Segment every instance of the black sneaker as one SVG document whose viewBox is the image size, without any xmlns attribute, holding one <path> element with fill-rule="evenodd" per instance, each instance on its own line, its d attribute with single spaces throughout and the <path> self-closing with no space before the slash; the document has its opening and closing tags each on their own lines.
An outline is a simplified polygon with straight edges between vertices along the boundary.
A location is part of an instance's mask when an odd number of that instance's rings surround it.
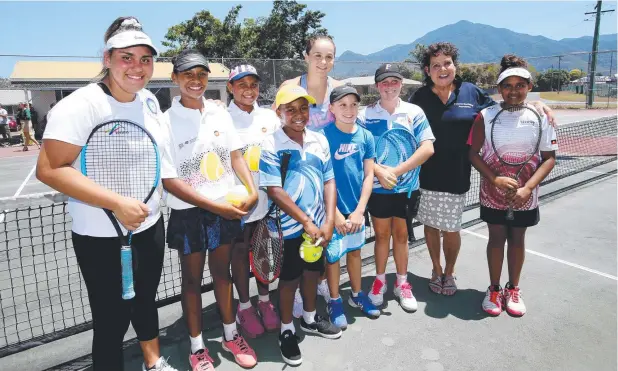
<svg viewBox="0 0 618 371">
<path fill-rule="evenodd" d="M 316 314 L 314 318 L 314 323 L 310 324 L 306 323 L 303 317 L 301 317 L 300 324 L 301 329 L 306 332 L 316 334 L 329 339 L 336 339 L 340 338 L 342 334 L 342 330 L 333 324 L 327 319 L 320 316 Z"/>
<path fill-rule="evenodd" d="M 290 330 L 285 330 L 279 337 L 279 343 L 281 355 L 284 361 L 288 364 L 292 366 L 299 366 L 302 362 L 302 358 L 300 350 L 298 344 L 298 339 L 296 335 Z"/>
</svg>

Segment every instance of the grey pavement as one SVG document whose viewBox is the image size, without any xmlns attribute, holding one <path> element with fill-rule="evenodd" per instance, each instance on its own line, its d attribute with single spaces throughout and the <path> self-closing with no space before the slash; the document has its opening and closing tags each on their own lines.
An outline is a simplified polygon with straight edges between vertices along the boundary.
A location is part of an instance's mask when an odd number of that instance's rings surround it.
<svg viewBox="0 0 618 371">
<path fill-rule="evenodd" d="M 350 325 L 340 340 L 328 340 L 305 334 L 297 327 L 304 361 L 298 370 L 510 370 L 616 370 L 616 277 L 617 273 L 616 232 L 616 175 L 603 179 L 545 200 L 541 208 L 541 224 L 528 230 L 527 253 L 521 284 L 528 311 L 523 318 L 513 318 L 504 313 L 496 318 L 488 317 L 479 307 L 488 283 L 485 253 L 487 231 L 484 224 L 478 224 L 462 232 L 462 247 L 457 266 L 459 292 L 453 297 L 437 296 L 429 291 L 427 286 L 431 265 L 425 246 L 421 245 L 410 252 L 409 278 L 419 303 L 419 310 L 414 314 L 404 313 L 390 293 L 394 279 L 394 264 L 390 258 L 387 270 L 389 292 L 386 296 L 388 305 L 380 319 L 370 320 L 345 305 Z M 89 353 L 91 332 L 74 336 L 0 359 L 0 370 L 42 370 Z M 179 303 L 160 308 L 162 352 L 178 370 L 188 370 L 187 354 L 188 341 Z M 220 347 L 221 331 L 212 292 L 203 294 L 205 338 L 218 370 L 241 370 Z M 258 354 L 259 363 L 254 370 L 278 370 L 289 369 L 282 362 L 278 351 L 276 334 L 268 334 L 261 338 L 249 341 Z M 126 370 L 139 370 L 141 361 L 138 345 L 132 343 L 126 350 Z M 368 289 L 373 278 L 375 266 L 369 265 L 364 268 L 363 288 Z M 54 370 L 79 370 L 80 361 Z M 346 299 L 350 289 L 343 279 L 341 295 Z M 467 213 L 466 219 L 477 217 L 478 209 Z M 561 186 L 553 183 L 543 190 L 548 192 Z M 606 169 L 615 169 L 616 163 L 605 165 Z M 324 302 L 320 299 L 319 310 L 323 312 Z M 582 179 L 595 173 L 574 176 Z M 80 364 L 87 365 L 89 359 L 83 359 Z M 135 336 L 130 330 L 127 340 Z M 507 280 L 505 266 L 503 284 Z M 373 248 L 369 244 L 363 253 Z M 423 235 L 417 227 L 417 236 Z"/>
</svg>

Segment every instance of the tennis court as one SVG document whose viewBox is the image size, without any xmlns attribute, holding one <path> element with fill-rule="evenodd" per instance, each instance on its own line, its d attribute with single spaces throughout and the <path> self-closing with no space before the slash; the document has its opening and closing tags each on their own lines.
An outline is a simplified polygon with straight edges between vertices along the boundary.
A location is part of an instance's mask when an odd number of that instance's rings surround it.
<svg viewBox="0 0 618 371">
<path fill-rule="evenodd" d="M 334 342 L 307 336 L 301 344 L 305 361 L 299 369 L 390 370 L 417 368 L 430 370 L 457 369 L 590 369 L 614 369 L 616 354 L 616 207 L 616 123 L 615 118 L 560 125 L 559 140 L 564 150 L 552 175 L 553 181 L 543 187 L 544 194 L 608 173 L 613 174 L 579 188 L 544 199 L 541 224 L 529 232 L 529 251 L 522 281 L 522 287 L 530 313 L 520 320 L 504 316 L 488 319 L 479 307 L 488 281 L 484 251 L 486 231 L 481 224 L 473 225 L 464 233 L 458 266 L 460 291 L 453 299 L 431 295 L 426 284 L 432 266 L 422 243 L 411 251 L 410 276 L 419 304 L 419 313 L 405 314 L 392 299 L 383 317 L 373 322 L 347 308 L 350 326 L 341 340 Z M 13 212 L 0 212 L 4 220 L 0 225 L 0 293 L 2 317 L 0 336 L 0 369 L 45 369 L 70 361 L 57 369 L 78 369 L 87 364 L 90 347 L 90 332 L 85 332 L 15 354 L 10 354 L 48 340 L 78 332 L 88 327 L 89 313 L 85 292 L 70 249 L 70 222 L 60 196 L 47 196 L 53 199 L 19 200 L 30 207 Z M 176 303 L 160 308 L 163 351 L 179 369 L 187 369 L 186 353 L 187 344 L 180 306 Z M 226 356 L 221 356 L 219 321 L 215 314 L 213 293 L 205 293 L 205 325 L 214 330 L 204 333 L 219 369 L 236 369 L 236 365 Z M 256 369 L 270 370 L 282 367 L 275 334 L 250 342 L 258 354 L 259 363 Z M 171 253 L 166 256 L 166 265 L 158 294 L 162 304 L 174 301 L 179 292 L 178 261 Z M 130 341 L 127 353 L 128 369 L 137 368 L 140 361 L 138 347 Z M 371 247 L 367 245 L 364 288 L 372 281 Z M 472 209 L 465 214 L 469 221 L 478 217 L 478 210 Z M 478 202 L 477 193 L 470 192 L 466 205 Z M 394 265 L 389 267 L 389 286 L 394 279 Z M 16 168 L 15 173 L 30 171 L 25 164 Z M 490 346 L 512 342 L 514 347 Z M 421 228 L 416 228 L 416 236 L 422 236 Z M 27 183 L 23 188 L 40 186 Z M 48 206 L 32 207 L 40 202 Z M 8 208 L 5 200 L 0 209 Z"/>
</svg>

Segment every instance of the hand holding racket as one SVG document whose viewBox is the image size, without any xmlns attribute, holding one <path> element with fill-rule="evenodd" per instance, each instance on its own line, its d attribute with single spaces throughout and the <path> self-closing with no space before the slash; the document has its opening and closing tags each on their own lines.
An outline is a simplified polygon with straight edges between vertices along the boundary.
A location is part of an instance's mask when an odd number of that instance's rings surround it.
<svg viewBox="0 0 618 371">
<path fill-rule="evenodd" d="M 502 165 L 501 176 L 510 177 L 517 182 L 517 186 L 504 194 L 508 205 L 506 220 L 514 220 L 513 201 L 516 193 L 525 182 L 521 178 L 522 171 L 533 157 L 538 154 L 542 133 L 542 121 L 536 110 L 525 105 L 502 108 L 491 122 L 491 141 L 492 148 L 497 158 Z M 530 197 L 517 206 L 523 207 Z"/>
<path fill-rule="evenodd" d="M 417 142 L 412 133 L 408 130 L 404 128 L 392 128 L 384 133 L 376 142 L 376 147 L 377 163 L 385 167 L 393 169 L 409 159 L 414 153 L 418 147 Z M 417 168 L 400 175 L 397 180 L 395 187 L 393 188 L 396 192 L 409 189 L 412 185 L 414 174 L 419 170 Z"/>
<path fill-rule="evenodd" d="M 159 182 L 160 168 L 160 160 L 158 148 L 151 134 L 139 125 L 133 122 L 124 120 L 112 120 L 96 126 L 91 133 L 81 152 L 81 170 L 83 174 L 99 185 L 125 198 L 114 211 L 103 209 L 112 223 L 117 233 L 121 243 L 120 249 L 122 273 L 122 297 L 126 300 L 133 298 L 135 294 L 133 286 L 133 260 L 131 243 L 133 231 L 145 220 L 148 210 L 146 204 L 153 194 Z M 119 219 L 127 228 L 130 232 L 125 236 L 119 224 Z"/>
</svg>

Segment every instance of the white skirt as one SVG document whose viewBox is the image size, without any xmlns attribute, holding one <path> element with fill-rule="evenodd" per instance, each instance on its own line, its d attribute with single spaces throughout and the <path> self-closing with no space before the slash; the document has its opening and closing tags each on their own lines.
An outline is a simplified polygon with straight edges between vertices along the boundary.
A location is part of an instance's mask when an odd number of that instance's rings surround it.
<svg viewBox="0 0 618 371">
<path fill-rule="evenodd" d="M 465 194 L 460 195 L 444 192 L 433 191 L 421 189 L 421 196 L 419 208 L 416 218 L 422 224 L 447 232 L 457 232 L 461 230 L 462 215 L 465 202 Z"/>
</svg>

